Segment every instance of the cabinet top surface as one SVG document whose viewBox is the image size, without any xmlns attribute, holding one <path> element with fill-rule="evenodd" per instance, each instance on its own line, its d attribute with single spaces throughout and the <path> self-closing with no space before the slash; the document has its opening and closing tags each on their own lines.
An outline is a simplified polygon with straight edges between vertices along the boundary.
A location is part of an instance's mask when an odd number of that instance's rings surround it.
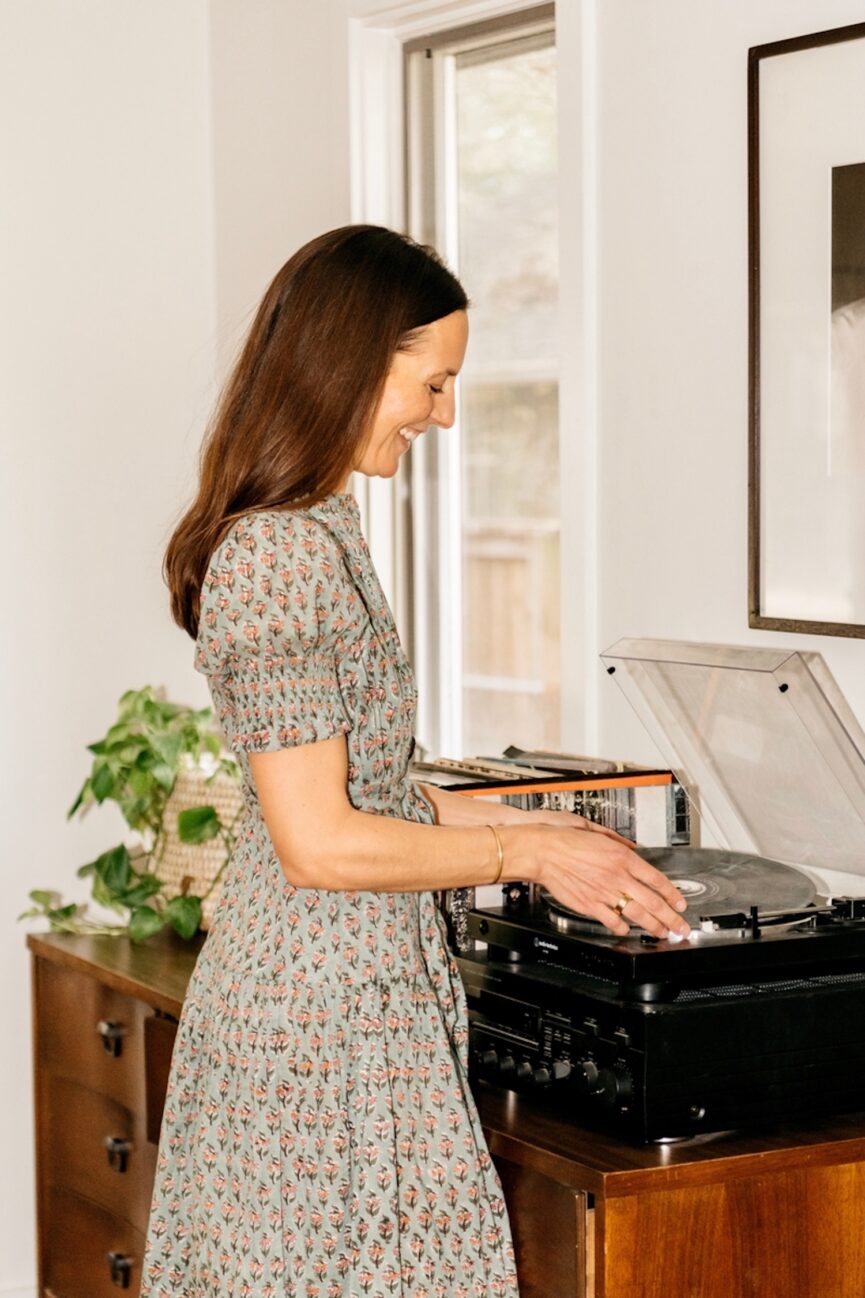
<svg viewBox="0 0 865 1298">
<path fill-rule="evenodd" d="M 544 1174 L 566 1186 L 608 1196 L 633 1193 L 638 1183 L 645 1189 L 649 1180 L 659 1188 L 770 1172 L 801 1163 L 830 1164 L 865 1161 L 865 1115 L 849 1115 L 759 1133 L 721 1132 L 668 1145 L 631 1146 L 607 1134 L 588 1130 L 553 1114 L 539 1103 L 482 1085 L 476 1095 L 491 1151 Z M 164 932 L 137 945 L 124 938 L 85 935 L 31 934 L 26 941 L 33 955 L 88 975 L 177 1018 L 201 944 L 184 942 L 171 932 Z"/>
<path fill-rule="evenodd" d="M 73 968 L 98 979 L 123 993 L 141 1000 L 163 1012 L 178 1017 L 201 944 L 200 940 L 185 943 L 172 932 L 164 931 L 137 945 L 126 938 L 96 935 L 30 934 L 26 942 L 34 956 Z"/>
</svg>

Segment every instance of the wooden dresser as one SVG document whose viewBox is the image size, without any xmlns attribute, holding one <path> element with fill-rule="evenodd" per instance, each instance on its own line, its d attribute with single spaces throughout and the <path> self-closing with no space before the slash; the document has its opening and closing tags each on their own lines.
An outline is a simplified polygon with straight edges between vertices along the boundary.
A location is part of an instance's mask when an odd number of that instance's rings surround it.
<svg viewBox="0 0 865 1298">
<path fill-rule="evenodd" d="M 522 1298 L 865 1298 L 865 1117 L 843 1118 L 804 1130 L 786 1128 L 756 1137 L 728 1133 L 661 1147 L 635 1148 L 582 1129 L 508 1095 L 481 1088 L 478 1100 L 489 1144 L 503 1181 L 516 1241 Z M 137 1295 L 160 1120 L 177 1018 L 197 951 L 164 934 L 136 948 L 123 939 L 47 936 L 28 938 L 33 961 L 40 1296 L 51 1298 L 113 1298 L 119 1288 Z"/>
<path fill-rule="evenodd" d="M 61 937 L 51 935 L 28 938 L 33 964 L 39 1293 L 57 1298 L 110 1298 L 119 1288 L 137 1294 L 156 1160 L 156 1145 L 177 1018 L 197 951 L 169 938 L 136 947 L 124 939 Z"/>
</svg>

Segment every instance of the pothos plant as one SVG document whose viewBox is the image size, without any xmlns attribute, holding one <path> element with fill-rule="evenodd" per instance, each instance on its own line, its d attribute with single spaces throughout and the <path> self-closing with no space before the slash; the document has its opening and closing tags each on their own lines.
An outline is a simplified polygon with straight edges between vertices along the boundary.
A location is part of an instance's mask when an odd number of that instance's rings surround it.
<svg viewBox="0 0 865 1298">
<path fill-rule="evenodd" d="M 117 719 L 103 738 L 87 746 L 93 757 L 92 767 L 68 813 L 68 818 L 86 814 L 93 806 L 114 801 L 137 840 L 131 847 L 120 842 L 77 870 L 78 877 L 90 878 L 93 901 L 123 917 L 116 925 L 89 917 L 86 904 L 64 903 L 53 892 L 37 889 L 28 894 L 33 905 L 20 918 L 45 917 L 53 931 L 124 934 L 139 942 L 168 925 L 189 940 L 200 928 L 203 897 L 195 895 L 166 896 L 157 870 L 164 845 L 166 808 L 180 771 L 186 766 L 206 769 L 209 780 L 222 773 L 239 779 L 238 763 L 225 755 L 209 708 L 197 710 L 162 700 L 151 686 L 121 696 Z M 179 812 L 177 819 L 178 836 L 184 844 L 202 844 L 221 836 L 225 850 L 225 862 L 205 895 L 215 889 L 235 842 L 236 821 L 223 825 L 214 806 L 205 804 Z"/>
</svg>

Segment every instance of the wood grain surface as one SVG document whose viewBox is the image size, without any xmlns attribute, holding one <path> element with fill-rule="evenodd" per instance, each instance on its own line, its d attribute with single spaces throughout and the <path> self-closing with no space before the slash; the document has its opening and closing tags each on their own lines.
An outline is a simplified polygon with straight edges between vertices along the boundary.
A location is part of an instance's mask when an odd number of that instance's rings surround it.
<svg viewBox="0 0 865 1298">
<path fill-rule="evenodd" d="M 496 1163 L 509 1213 L 518 1265 L 520 1298 L 553 1298 L 558 1295 L 574 1298 L 585 1298 L 586 1196 L 501 1158 Z"/>
<path fill-rule="evenodd" d="M 687 1186 L 603 1201 L 599 1208 L 599 1245 L 605 1252 L 596 1298 L 753 1298 L 861 1298 L 865 1291 L 865 1167 L 861 1164 L 793 1169 L 699 1186 Z"/>
</svg>

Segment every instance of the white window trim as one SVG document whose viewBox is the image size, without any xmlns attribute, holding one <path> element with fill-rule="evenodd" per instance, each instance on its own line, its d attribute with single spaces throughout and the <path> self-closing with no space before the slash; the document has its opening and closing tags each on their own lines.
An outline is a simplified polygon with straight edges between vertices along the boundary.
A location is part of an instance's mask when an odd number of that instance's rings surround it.
<svg viewBox="0 0 865 1298">
<path fill-rule="evenodd" d="M 598 572 L 598 483 L 599 420 L 597 374 L 599 332 L 597 268 L 598 173 L 596 99 L 597 0 L 570 0 L 556 6 L 556 40 L 564 62 L 580 68 L 581 76 L 559 78 L 560 197 L 560 333 L 562 356 L 569 358 L 560 375 L 560 447 L 562 486 L 561 554 L 562 746 L 590 752 L 597 748 L 600 633 Z M 405 228 L 402 44 L 415 37 L 519 12 L 531 6 L 528 0 L 348 0 L 349 83 L 352 220 Z M 400 482 L 362 480 L 356 487 L 373 556 L 400 627 L 404 627 L 407 612 L 399 596 Z"/>
</svg>

